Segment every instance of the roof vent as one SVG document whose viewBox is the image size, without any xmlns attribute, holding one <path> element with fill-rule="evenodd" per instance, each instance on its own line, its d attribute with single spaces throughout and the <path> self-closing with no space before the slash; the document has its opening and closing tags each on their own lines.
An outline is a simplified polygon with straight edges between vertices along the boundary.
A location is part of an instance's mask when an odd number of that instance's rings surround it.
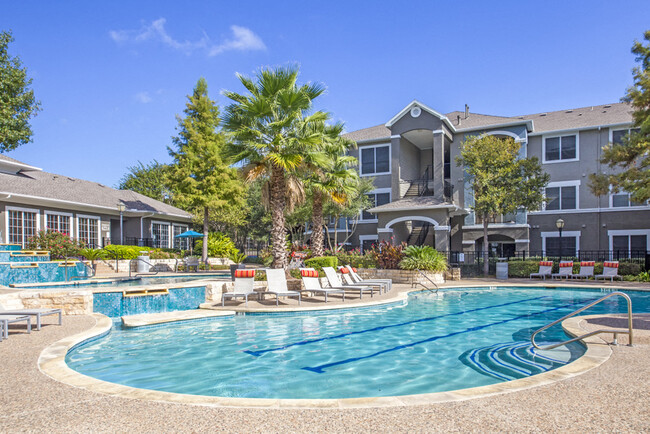
<svg viewBox="0 0 650 434">
<path fill-rule="evenodd" d="M 611 108 L 611 105 L 605 105 L 604 108 Z"/>
<path fill-rule="evenodd" d="M 469 107 L 466 103 L 465 105 L 465 118 L 466 120 L 469 116 Z"/>
<path fill-rule="evenodd" d="M 524 119 L 524 116 L 519 116 L 519 119 Z"/>
<path fill-rule="evenodd" d="M 571 113 L 574 111 L 572 110 L 568 110 L 564 113 Z"/>
<path fill-rule="evenodd" d="M 461 124 L 461 117 L 459 114 L 457 117 L 457 125 L 460 126 Z"/>
<path fill-rule="evenodd" d="M 547 113 L 543 113 L 541 114 L 539 115 L 541 116 L 547 116 Z"/>
<path fill-rule="evenodd" d="M 578 116 L 582 116 L 584 114 L 580 113 L 579 112 Z"/>
</svg>

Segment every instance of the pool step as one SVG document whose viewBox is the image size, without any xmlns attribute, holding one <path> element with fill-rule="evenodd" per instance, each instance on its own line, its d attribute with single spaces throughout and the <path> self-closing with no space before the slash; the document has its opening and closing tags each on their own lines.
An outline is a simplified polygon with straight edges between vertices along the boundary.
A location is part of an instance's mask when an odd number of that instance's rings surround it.
<svg viewBox="0 0 650 434">
<path fill-rule="evenodd" d="M 538 350 L 532 347 L 530 341 L 520 341 L 497 344 L 467 351 L 460 356 L 459 360 L 467 366 L 484 375 L 501 380 L 506 381 L 522 378 L 548 371 L 567 364 L 571 361 L 571 351 L 563 347 L 549 351 Z"/>
</svg>

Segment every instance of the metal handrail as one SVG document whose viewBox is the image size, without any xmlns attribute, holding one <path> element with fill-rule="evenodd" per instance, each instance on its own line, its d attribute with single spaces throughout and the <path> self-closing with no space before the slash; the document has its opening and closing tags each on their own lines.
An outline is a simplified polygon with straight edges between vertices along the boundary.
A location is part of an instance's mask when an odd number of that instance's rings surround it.
<svg viewBox="0 0 650 434">
<path fill-rule="evenodd" d="M 531 336 L 531 342 L 534 347 L 541 350 L 548 350 L 598 334 L 603 333 L 613 333 L 614 337 L 613 344 L 617 345 L 617 337 L 619 333 L 629 334 L 629 346 L 633 346 L 633 333 L 632 310 L 632 301 L 628 295 L 619 291 L 615 291 L 604 296 L 595 301 L 590 303 L 583 307 L 561 318 L 550 323 L 534 332 Z M 599 303 L 613 296 L 621 296 L 627 301 L 628 315 L 628 331 L 624 331 L 608 329 L 599 329 L 560 343 L 544 347 L 539 347 L 535 341 L 535 336 L 541 332 Z"/>
<path fill-rule="evenodd" d="M 415 287 L 416 285 L 420 285 L 422 286 L 429 291 L 436 294 L 438 293 L 439 289 L 438 285 L 424 273 L 421 270 L 417 269 L 415 270 L 419 273 L 436 287 L 436 290 L 434 291 L 430 288 L 423 284 L 419 282 L 415 281 L 415 277 L 412 282 L 412 287 Z"/>
<path fill-rule="evenodd" d="M 132 266 L 133 261 L 140 261 L 154 268 L 155 272 L 152 273 L 150 272 L 146 274 L 142 273 L 137 273 L 132 277 L 136 277 L 146 275 L 156 275 L 160 272 L 156 269 L 156 266 L 145 260 L 138 257 L 138 258 L 131 259 L 129 262 L 129 277 L 131 277 L 132 269 L 131 264 Z"/>
</svg>

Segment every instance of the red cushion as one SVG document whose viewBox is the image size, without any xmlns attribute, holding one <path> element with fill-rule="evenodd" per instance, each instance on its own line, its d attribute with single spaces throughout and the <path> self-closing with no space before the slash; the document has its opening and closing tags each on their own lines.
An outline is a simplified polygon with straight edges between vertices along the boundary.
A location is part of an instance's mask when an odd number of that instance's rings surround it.
<svg viewBox="0 0 650 434">
<path fill-rule="evenodd" d="M 318 271 L 314 270 L 303 270 L 305 269 L 301 270 L 301 276 L 304 277 L 319 277 L 319 275 Z"/>
<path fill-rule="evenodd" d="M 352 266 L 352 271 L 356 273 L 357 271 L 357 269 L 353 267 Z"/>
<path fill-rule="evenodd" d="M 573 262 L 564 262 L 559 264 L 559 267 L 573 267 Z"/>
<path fill-rule="evenodd" d="M 236 269 L 235 272 L 235 278 L 251 278 L 255 277 L 255 270 L 253 269 Z"/>
<path fill-rule="evenodd" d="M 340 270 L 342 274 L 348 274 L 350 272 L 348 268 L 346 267 L 341 267 Z"/>
<path fill-rule="evenodd" d="M 603 265 L 605 267 L 613 268 L 617 268 L 619 267 L 619 263 L 617 262 L 604 262 Z"/>
<path fill-rule="evenodd" d="M 582 266 L 595 266 L 595 262 L 593 261 L 583 261 L 579 264 Z"/>
<path fill-rule="evenodd" d="M 538 264 L 541 266 L 552 266 L 553 264 L 553 262 L 551 261 L 542 261 Z"/>
</svg>

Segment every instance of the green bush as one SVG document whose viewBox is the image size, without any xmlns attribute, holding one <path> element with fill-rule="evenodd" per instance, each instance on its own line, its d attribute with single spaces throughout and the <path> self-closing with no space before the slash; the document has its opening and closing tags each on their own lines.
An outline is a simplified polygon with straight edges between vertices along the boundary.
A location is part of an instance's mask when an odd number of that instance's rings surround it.
<svg viewBox="0 0 650 434">
<path fill-rule="evenodd" d="M 104 258 L 106 256 L 106 252 L 104 250 L 100 249 L 85 248 L 79 250 L 79 254 L 87 260 L 91 261 L 92 264 L 94 264 L 94 261 L 98 259 Z"/>
<path fill-rule="evenodd" d="M 446 271 L 448 267 L 447 260 L 445 255 L 437 251 L 432 246 L 408 246 L 403 251 L 405 257 L 399 264 L 400 268 L 408 270 L 417 270 L 415 269 L 437 272 L 442 272 Z"/>
<path fill-rule="evenodd" d="M 37 235 L 29 239 L 26 244 L 26 250 L 46 250 L 50 252 L 50 259 L 63 259 L 66 257 L 78 256 L 80 248 L 84 247 L 83 243 L 76 240 L 71 239 L 69 235 L 57 231 L 49 230 L 38 231 Z"/>
<path fill-rule="evenodd" d="M 122 259 L 127 260 L 134 259 L 142 255 L 149 255 L 151 249 L 147 247 L 132 246 L 122 245 L 109 245 L 104 247 L 104 250 L 107 252 L 106 257 L 108 259 Z"/>
<path fill-rule="evenodd" d="M 350 265 L 355 268 L 376 268 L 376 262 L 373 255 L 367 254 L 361 254 L 359 250 L 356 249 L 348 252 L 343 251 L 335 253 L 338 260 L 339 264 L 344 265 Z"/>
<path fill-rule="evenodd" d="M 239 253 L 233 241 L 225 234 L 218 232 L 212 232 L 208 234 L 208 257 L 227 258 L 234 253 Z M 202 252 L 203 244 L 203 238 L 196 241 L 195 251 L 198 253 Z"/>
<path fill-rule="evenodd" d="M 509 277 L 516 278 L 529 278 L 531 273 L 535 273 L 539 271 L 539 261 L 535 260 L 536 261 L 531 260 L 521 261 L 510 261 L 508 264 L 508 273 Z"/>
<path fill-rule="evenodd" d="M 336 269 L 338 265 L 338 260 L 336 256 L 325 256 L 321 257 L 317 257 L 308 259 L 305 261 L 305 265 L 310 268 L 313 268 L 320 272 L 323 267 L 332 267 Z"/>
<path fill-rule="evenodd" d="M 643 270 L 643 266 L 639 263 L 625 262 L 620 262 L 619 267 L 618 274 L 623 276 L 632 275 L 636 276 L 640 274 Z"/>
</svg>

